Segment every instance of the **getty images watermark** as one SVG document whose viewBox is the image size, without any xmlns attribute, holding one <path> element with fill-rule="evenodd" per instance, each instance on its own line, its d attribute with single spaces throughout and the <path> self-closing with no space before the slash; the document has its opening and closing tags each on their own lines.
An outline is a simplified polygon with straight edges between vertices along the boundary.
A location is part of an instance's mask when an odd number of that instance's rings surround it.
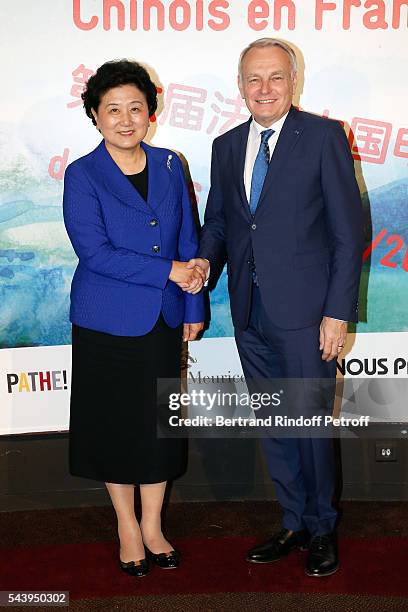
<svg viewBox="0 0 408 612">
<path fill-rule="evenodd" d="M 174 380 L 160 380 L 158 387 L 159 392 L 158 433 L 159 437 L 263 437 L 267 436 L 282 437 L 338 437 L 346 435 L 370 437 L 370 425 L 397 423 L 407 427 L 408 416 L 405 409 L 396 415 L 397 406 L 406 407 L 405 399 L 408 388 L 408 378 L 402 387 L 391 380 L 374 381 L 366 379 L 334 381 L 330 379 L 291 379 L 227 380 L 223 378 L 197 382 Z M 400 432 L 393 432 L 393 436 L 408 432 L 402 427 Z M 393 415 L 389 409 L 391 404 L 395 410 Z"/>
<path fill-rule="evenodd" d="M 370 416 L 361 416 L 357 418 L 340 416 L 336 418 L 331 415 L 315 415 L 308 417 L 301 415 L 295 418 L 284 415 L 270 414 L 264 417 L 246 416 L 227 417 L 223 414 L 206 415 L 200 414 L 188 417 L 181 417 L 179 413 L 181 408 L 197 408 L 204 409 L 208 412 L 212 412 L 215 408 L 220 409 L 241 406 L 247 407 L 255 411 L 265 408 L 281 406 L 281 395 L 284 391 L 276 392 L 272 394 L 266 393 L 232 393 L 219 390 L 211 393 L 206 391 L 193 389 L 190 393 L 170 393 L 169 398 L 169 409 L 179 414 L 169 416 L 169 426 L 174 427 L 270 427 L 318 427 L 331 425 L 336 426 L 368 426 Z"/>
</svg>

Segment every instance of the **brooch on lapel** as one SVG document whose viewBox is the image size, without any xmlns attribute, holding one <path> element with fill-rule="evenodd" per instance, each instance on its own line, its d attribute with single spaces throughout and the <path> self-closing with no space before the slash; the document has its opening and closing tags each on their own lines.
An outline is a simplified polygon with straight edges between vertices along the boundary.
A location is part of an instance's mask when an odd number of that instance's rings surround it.
<svg viewBox="0 0 408 612">
<path fill-rule="evenodd" d="M 170 154 L 169 154 L 167 159 L 167 163 L 166 164 L 169 171 L 171 171 L 172 170 L 171 165 L 171 161 L 173 156 Z"/>
</svg>

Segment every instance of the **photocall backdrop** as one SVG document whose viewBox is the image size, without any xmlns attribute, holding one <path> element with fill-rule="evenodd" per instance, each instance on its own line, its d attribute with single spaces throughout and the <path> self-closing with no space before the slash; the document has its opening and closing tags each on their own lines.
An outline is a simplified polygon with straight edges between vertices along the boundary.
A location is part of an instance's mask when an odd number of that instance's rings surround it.
<svg viewBox="0 0 408 612">
<path fill-rule="evenodd" d="M 126 57 L 138 60 L 148 68 L 159 92 L 159 108 L 146 140 L 182 153 L 188 163 L 202 220 L 208 191 L 211 145 L 214 138 L 248 118 L 248 112 L 238 92 L 236 81 L 238 53 L 251 41 L 262 36 L 276 36 L 291 42 L 297 51 L 301 69 L 297 102 L 302 109 L 343 121 L 353 154 L 364 206 L 366 241 L 360 300 L 360 321 L 339 362 L 339 376 L 408 378 L 408 219 L 407 192 L 408 132 L 406 88 L 408 1 L 310 0 L 247 1 L 203 0 L 43 0 L 33 3 L 22 0 L 0 0 L 2 108 L 0 126 L 0 434 L 65 430 L 68 423 L 70 364 L 69 286 L 77 262 L 63 226 L 61 202 L 65 165 L 94 149 L 101 137 L 83 111 L 80 96 L 87 79 L 104 61 Z M 241 374 L 234 342 L 224 272 L 211 298 L 212 322 L 203 340 L 189 345 L 189 376 Z M 401 419 L 405 414 L 405 401 L 394 401 L 392 417 Z M 137 387 L 137 377 L 122 384 Z"/>
</svg>

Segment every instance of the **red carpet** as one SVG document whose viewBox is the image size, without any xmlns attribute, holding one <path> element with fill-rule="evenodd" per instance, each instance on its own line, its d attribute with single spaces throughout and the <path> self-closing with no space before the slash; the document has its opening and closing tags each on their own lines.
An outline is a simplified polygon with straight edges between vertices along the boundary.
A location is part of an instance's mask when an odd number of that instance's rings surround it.
<svg viewBox="0 0 408 612">
<path fill-rule="evenodd" d="M 183 563 L 179 570 L 165 571 L 155 567 L 149 575 L 142 579 L 132 579 L 120 571 L 116 560 L 117 546 L 112 543 L 73 544 L 1 550 L 0 557 L 0 590 L 69 590 L 71 599 L 97 598 L 137 595 L 166 595 L 188 593 L 247 592 L 275 592 L 379 595 L 408 597 L 408 583 L 406 571 L 408 564 L 408 538 L 386 537 L 382 538 L 342 539 L 340 543 L 341 569 L 333 576 L 323 579 L 307 578 L 303 572 L 304 553 L 296 552 L 278 563 L 267 565 L 255 565 L 246 563 L 243 559 L 247 549 L 255 543 L 254 538 L 207 538 L 180 539 L 175 544 L 183 554 Z"/>
</svg>

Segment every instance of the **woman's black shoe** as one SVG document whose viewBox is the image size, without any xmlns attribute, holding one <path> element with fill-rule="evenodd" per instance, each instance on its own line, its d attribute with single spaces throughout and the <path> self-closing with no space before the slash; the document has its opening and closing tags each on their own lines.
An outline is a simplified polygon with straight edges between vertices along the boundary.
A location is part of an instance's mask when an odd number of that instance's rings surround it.
<svg viewBox="0 0 408 612">
<path fill-rule="evenodd" d="M 180 562 L 180 554 L 177 550 L 173 550 L 167 553 L 160 553 L 156 554 L 151 552 L 150 550 L 146 548 L 150 558 L 156 565 L 163 569 L 174 569 L 178 567 Z"/>
<path fill-rule="evenodd" d="M 119 559 L 121 569 L 128 574 L 135 577 L 142 577 L 147 575 L 149 571 L 149 567 L 148 562 L 146 558 L 136 561 L 124 562 Z"/>
</svg>

